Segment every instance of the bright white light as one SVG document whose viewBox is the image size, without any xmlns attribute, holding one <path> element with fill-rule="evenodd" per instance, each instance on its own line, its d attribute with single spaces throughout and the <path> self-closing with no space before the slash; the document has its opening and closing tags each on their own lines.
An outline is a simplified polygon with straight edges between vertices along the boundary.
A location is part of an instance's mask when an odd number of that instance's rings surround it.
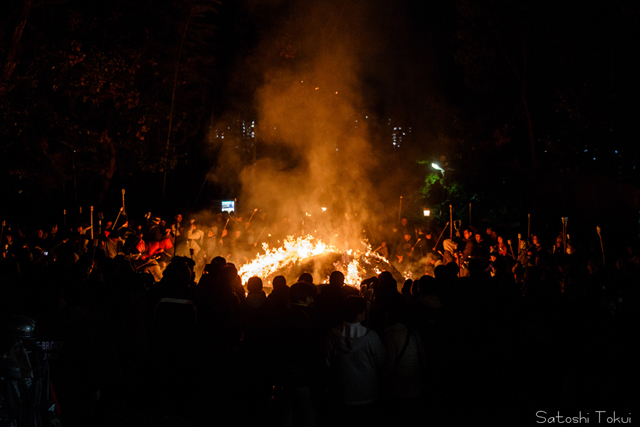
<svg viewBox="0 0 640 427">
<path fill-rule="evenodd" d="M 434 163 L 431 164 L 432 168 L 433 168 L 440 171 L 444 173 L 444 169 L 441 168 L 438 164 Z"/>
<path fill-rule="evenodd" d="M 426 217 L 430 216 L 430 210 L 428 209 L 424 209 L 423 212 L 424 216 Z"/>
<path fill-rule="evenodd" d="M 327 208 L 325 207 L 321 207 L 321 209 L 323 212 L 327 210 Z"/>
</svg>

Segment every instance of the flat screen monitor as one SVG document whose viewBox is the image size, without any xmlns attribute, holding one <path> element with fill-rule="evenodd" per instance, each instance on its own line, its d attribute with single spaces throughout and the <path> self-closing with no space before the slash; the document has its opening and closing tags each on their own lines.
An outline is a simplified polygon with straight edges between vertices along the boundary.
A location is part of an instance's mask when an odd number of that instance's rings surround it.
<svg viewBox="0 0 640 427">
<path fill-rule="evenodd" d="M 233 200 L 224 200 L 222 201 L 221 202 L 221 208 L 222 212 L 235 212 L 235 201 Z"/>
</svg>

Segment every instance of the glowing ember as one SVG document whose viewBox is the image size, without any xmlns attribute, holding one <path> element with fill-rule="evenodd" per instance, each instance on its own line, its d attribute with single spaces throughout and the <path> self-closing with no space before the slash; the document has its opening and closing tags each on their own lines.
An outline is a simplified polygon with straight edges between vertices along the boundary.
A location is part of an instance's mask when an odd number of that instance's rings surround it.
<svg viewBox="0 0 640 427">
<path fill-rule="evenodd" d="M 282 247 L 276 248 L 270 248 L 266 243 L 262 244 L 265 254 L 257 255 L 255 259 L 241 266 L 238 273 L 244 285 L 251 276 L 257 276 L 265 280 L 279 271 L 292 267 L 297 264 L 302 264 L 316 257 L 329 254 L 342 254 L 343 266 L 340 269 L 340 262 L 333 264 L 335 268 L 345 273 L 345 283 L 358 287 L 361 281 L 373 274 L 378 274 L 382 271 L 377 265 L 383 263 L 388 266 L 388 261 L 380 255 L 372 251 L 370 245 L 363 243 L 366 251 L 350 250 L 343 253 L 335 247 L 324 243 L 320 240 L 309 235 L 297 238 L 290 236 L 285 240 Z M 367 274 L 367 267 L 370 268 Z"/>
</svg>

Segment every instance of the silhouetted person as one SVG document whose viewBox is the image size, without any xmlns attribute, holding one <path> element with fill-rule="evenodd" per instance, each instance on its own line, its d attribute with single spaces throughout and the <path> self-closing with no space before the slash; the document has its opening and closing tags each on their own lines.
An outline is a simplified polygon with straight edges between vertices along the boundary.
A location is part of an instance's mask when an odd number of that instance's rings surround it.
<svg viewBox="0 0 640 427">
<path fill-rule="evenodd" d="M 366 316 L 367 304 L 363 298 L 349 295 L 342 304 L 343 321 L 329 332 L 326 353 L 326 364 L 329 371 L 329 394 L 336 408 L 334 422 L 340 425 L 350 426 L 355 425 L 375 425 L 378 415 L 376 403 L 381 398 L 381 384 L 380 372 L 385 362 L 385 349 L 377 333 L 361 324 Z"/>
<path fill-rule="evenodd" d="M 272 284 L 273 289 L 268 296 L 268 300 L 272 303 L 273 310 L 279 312 L 284 310 L 289 307 L 289 287 L 287 286 L 285 277 L 281 275 L 274 277 Z"/>
<path fill-rule="evenodd" d="M 313 308 L 314 298 L 314 292 L 313 285 L 305 282 L 299 282 L 291 286 L 289 293 L 291 307 L 285 313 L 279 337 L 278 360 L 280 369 L 279 382 L 282 386 L 282 394 L 285 412 L 285 417 L 291 419 L 292 425 L 311 426 L 315 425 L 316 411 L 312 396 L 312 390 L 317 387 L 322 367 L 322 358 L 321 341 Z"/>
<path fill-rule="evenodd" d="M 44 425 L 51 426 L 60 426 L 57 412 L 57 404 L 54 400 L 51 393 L 52 388 L 49 379 L 49 368 L 46 356 L 41 347 L 36 344 L 36 322 L 31 318 L 24 316 L 14 316 L 4 329 L 0 349 L 0 422 L 4 426 L 20 426 L 39 427 Z"/>
</svg>

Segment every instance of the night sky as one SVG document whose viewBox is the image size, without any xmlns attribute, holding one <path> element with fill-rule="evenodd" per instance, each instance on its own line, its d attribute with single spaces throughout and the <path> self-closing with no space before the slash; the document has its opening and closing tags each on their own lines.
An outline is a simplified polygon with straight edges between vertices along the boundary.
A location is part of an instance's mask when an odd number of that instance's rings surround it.
<svg viewBox="0 0 640 427">
<path fill-rule="evenodd" d="M 245 174 L 255 161 L 269 161 L 313 181 L 312 160 L 326 147 L 362 140 L 355 153 L 370 153 L 358 176 L 343 177 L 376 188 L 375 207 L 392 210 L 398 195 L 403 195 L 418 208 L 421 204 L 466 206 L 472 200 L 483 218 L 499 222 L 499 204 L 516 210 L 520 216 L 535 210 L 555 217 L 568 213 L 586 218 L 585 222 L 605 221 L 612 205 L 624 218 L 625 227 L 638 225 L 638 146 L 634 130 L 639 114 L 636 71 L 639 11 L 635 2 L 617 1 L 599 5 L 544 1 L 286 1 L 107 1 L 103 2 L 14 0 L 1 5 L 0 60 L 3 70 L 0 95 L 0 131 L 3 139 L 1 195 L 7 202 L 3 215 L 24 215 L 43 203 L 56 211 L 92 204 L 102 209 L 118 203 L 121 187 L 136 196 L 130 209 L 159 211 L 163 214 L 212 208 L 212 200 L 237 197 L 249 203 L 253 195 Z M 424 198 L 420 194 L 426 176 L 434 171 L 418 162 L 443 161 L 462 191 Z M 237 140 L 222 146 L 211 134 L 236 120 L 256 123 L 256 142 Z M 389 124 L 411 128 L 411 135 L 400 148 L 392 146 Z M 274 109 L 280 111 L 275 135 L 268 126 Z M 351 164 L 325 159 L 339 168 L 352 169 Z"/>
</svg>

